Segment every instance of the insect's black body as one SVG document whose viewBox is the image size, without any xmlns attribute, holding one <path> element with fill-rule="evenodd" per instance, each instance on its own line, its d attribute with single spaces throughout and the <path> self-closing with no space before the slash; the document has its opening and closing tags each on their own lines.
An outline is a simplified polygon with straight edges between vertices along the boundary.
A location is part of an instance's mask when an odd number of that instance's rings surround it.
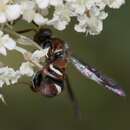
<svg viewBox="0 0 130 130">
<path fill-rule="evenodd" d="M 48 48 L 49 49 L 46 57 L 46 63 L 47 63 L 45 67 L 34 76 L 33 81 L 33 85 L 32 90 L 41 94 L 42 95 L 50 97 L 55 96 L 61 93 L 64 87 L 64 83 L 65 73 L 66 66 L 68 62 L 67 57 L 67 53 L 66 53 L 63 41 L 57 38 L 53 38 L 52 35 L 51 30 L 47 29 L 40 29 L 39 32 L 37 32 L 34 38 L 35 43 L 36 42 L 44 49 Z"/>
<path fill-rule="evenodd" d="M 52 33 L 50 29 L 45 29 L 41 28 L 35 35 L 34 37 L 34 41 L 36 42 L 44 49 L 48 48 L 48 52 L 46 56 L 46 66 L 42 67 L 44 68 L 38 72 L 37 73 L 34 77 L 33 80 L 33 85 L 32 90 L 41 94 L 41 95 L 48 96 L 50 97 L 55 96 L 61 93 L 64 87 L 64 82 L 66 79 L 66 68 L 68 64 L 68 59 L 71 60 L 72 63 L 75 67 L 78 70 L 86 77 L 93 80 L 94 81 L 121 96 L 125 96 L 125 94 L 121 87 L 114 81 L 109 78 L 98 71 L 94 68 L 90 66 L 85 64 L 82 62 L 77 58 L 68 54 L 68 45 L 65 43 L 60 39 L 52 36 Z"/>
</svg>

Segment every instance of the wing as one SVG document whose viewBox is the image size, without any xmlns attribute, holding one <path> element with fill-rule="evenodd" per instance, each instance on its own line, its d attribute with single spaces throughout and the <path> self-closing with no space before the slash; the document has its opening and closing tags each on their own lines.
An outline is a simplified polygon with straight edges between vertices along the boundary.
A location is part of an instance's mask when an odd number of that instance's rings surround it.
<svg viewBox="0 0 130 130">
<path fill-rule="evenodd" d="M 75 94 L 74 94 L 70 84 L 69 79 L 67 75 L 65 75 L 65 81 L 67 89 L 68 94 L 74 108 L 75 115 L 80 119 L 81 119 L 81 114 L 78 102 L 75 96 Z"/>
<path fill-rule="evenodd" d="M 74 65 L 76 69 L 80 71 L 81 74 L 90 79 L 101 85 L 117 94 L 120 96 L 125 96 L 125 93 L 121 87 L 122 86 L 120 86 L 114 81 L 108 77 L 104 75 L 100 72 L 95 69 L 96 68 L 90 67 L 90 66 L 83 63 L 77 58 L 73 56 L 72 55 L 71 60 L 72 64 Z"/>
</svg>

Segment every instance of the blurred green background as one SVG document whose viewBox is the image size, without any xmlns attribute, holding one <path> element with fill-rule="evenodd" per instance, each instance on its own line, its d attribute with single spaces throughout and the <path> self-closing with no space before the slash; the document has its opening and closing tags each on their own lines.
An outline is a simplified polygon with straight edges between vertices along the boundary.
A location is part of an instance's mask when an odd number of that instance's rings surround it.
<svg viewBox="0 0 130 130">
<path fill-rule="evenodd" d="M 87 38 L 83 35 L 79 33 L 73 32 L 73 25 L 71 25 L 63 32 L 59 32 L 53 29 L 54 35 L 60 37 L 68 42 L 74 53 L 80 57 L 85 61 L 90 64 L 94 66 L 120 83 L 123 87 L 125 91 L 127 96 L 124 98 L 120 97 L 109 91 L 101 87 L 92 81 L 85 78 L 77 71 L 70 65 L 68 69 L 68 73 L 71 81 L 71 84 L 80 104 L 82 115 L 82 121 L 75 118 L 72 107 L 66 92 L 59 96 L 52 99 L 45 98 L 38 95 L 30 91 L 29 87 L 21 85 L 14 86 L 8 87 L 4 87 L 1 91 L 5 96 L 6 100 L 8 104 L 6 105 L 0 103 L 0 130 L 52 130 L 81 130 L 85 129 L 90 130 L 130 130 L 130 57 L 130 17 L 129 13 L 130 3 L 128 0 L 125 5 L 118 10 L 109 10 L 109 16 L 104 22 L 104 27 L 103 31 L 100 35 L 96 36 L 88 36 Z M 20 62 L 16 63 L 16 59 L 19 59 L 20 55 L 18 53 L 14 53 L 10 52 L 12 56 L 8 58 L 0 57 L 3 61 L 7 62 L 11 62 L 11 65 L 20 65 Z"/>
</svg>

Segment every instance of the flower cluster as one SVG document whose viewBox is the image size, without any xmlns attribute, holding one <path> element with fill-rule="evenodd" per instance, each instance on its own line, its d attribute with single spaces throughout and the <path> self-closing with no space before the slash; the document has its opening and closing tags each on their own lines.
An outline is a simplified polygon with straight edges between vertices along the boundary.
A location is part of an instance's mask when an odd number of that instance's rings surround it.
<svg viewBox="0 0 130 130">
<path fill-rule="evenodd" d="M 0 86 L 1 88 L 4 84 L 8 85 L 16 83 L 21 76 L 25 75 L 31 77 L 34 73 L 33 68 L 35 65 L 35 63 L 40 63 L 40 62 L 43 57 L 47 55 L 48 51 L 48 49 L 42 50 L 44 51 L 40 50 L 37 50 L 32 53 L 32 54 L 28 51 L 25 49 L 16 45 L 16 43 L 9 35 L 5 34 L 2 33 L 4 32 L 0 32 L 0 53 L 5 56 L 7 55 L 6 51 L 6 47 L 9 50 L 14 50 L 19 52 L 23 54 L 24 57 L 27 62 L 23 62 L 19 68 L 19 69 L 15 71 L 14 69 L 4 65 L 4 64 L 1 63 L 0 66 Z M 33 61 L 33 63 L 30 62 Z M 30 56 L 27 56 L 28 55 Z"/>
<path fill-rule="evenodd" d="M 0 0 L 0 24 L 5 23 L 9 21 L 13 21 L 19 18 L 19 19 L 23 19 L 30 23 L 30 22 L 34 22 L 36 24 L 40 26 L 43 25 L 53 26 L 55 28 L 59 30 L 64 30 L 71 20 L 71 18 L 75 17 L 76 18 L 78 23 L 74 26 L 75 31 L 79 32 L 88 33 L 92 35 L 94 35 L 98 34 L 102 31 L 103 27 L 103 21 L 108 15 L 104 10 L 106 6 L 110 7 L 111 8 L 118 9 L 121 5 L 125 3 L 125 1 L 123 0 L 19 0 L 21 1 L 13 0 Z M 52 6 L 54 10 L 53 15 L 50 19 L 49 16 L 49 11 Z"/>
<path fill-rule="evenodd" d="M 17 70 L 15 70 L 11 67 L 7 67 L 9 66 L 4 64 L 0 61 L 0 88 L 4 86 L 2 85 L 11 86 L 9 85 L 17 83 L 20 78 L 25 75 L 25 76 L 32 77 L 34 73 L 34 67 L 37 66 L 41 68 L 43 67 L 39 64 L 42 61 L 44 61 L 44 59 L 48 52 L 48 49 L 42 50 L 37 50 L 32 53 L 31 53 L 26 49 L 17 45 L 17 41 L 13 40 L 8 34 L 4 34 L 1 30 L 0 32 L 0 55 L 7 56 L 7 50 L 13 50 L 18 52 L 21 53 L 26 61 L 21 63 L 20 68 L 19 66 Z M 0 95 L 0 99 L 4 102 L 5 102 L 3 97 L 1 93 Z M 26 41 L 25 38 L 24 40 Z"/>
<path fill-rule="evenodd" d="M 4 35 L 2 31 L 0 31 L 0 54 L 2 54 L 6 56 L 7 54 L 6 49 L 11 50 L 13 50 L 15 48 L 16 44 L 16 42 L 11 38 L 10 38 L 8 34 Z"/>
</svg>

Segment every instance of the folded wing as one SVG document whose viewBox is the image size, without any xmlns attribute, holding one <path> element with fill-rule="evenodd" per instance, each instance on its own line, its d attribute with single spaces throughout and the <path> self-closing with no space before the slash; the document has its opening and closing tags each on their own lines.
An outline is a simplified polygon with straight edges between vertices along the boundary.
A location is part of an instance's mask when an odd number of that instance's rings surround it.
<svg viewBox="0 0 130 130">
<path fill-rule="evenodd" d="M 96 68 L 91 67 L 88 65 L 83 63 L 78 59 L 76 57 L 72 56 L 71 59 L 72 64 L 74 65 L 76 69 L 80 71 L 81 74 L 90 79 L 101 85 L 117 94 L 120 96 L 125 96 L 125 93 L 121 87 L 122 86 L 120 86 L 114 81 L 108 77 L 104 75 L 100 72 L 95 69 Z"/>
</svg>

